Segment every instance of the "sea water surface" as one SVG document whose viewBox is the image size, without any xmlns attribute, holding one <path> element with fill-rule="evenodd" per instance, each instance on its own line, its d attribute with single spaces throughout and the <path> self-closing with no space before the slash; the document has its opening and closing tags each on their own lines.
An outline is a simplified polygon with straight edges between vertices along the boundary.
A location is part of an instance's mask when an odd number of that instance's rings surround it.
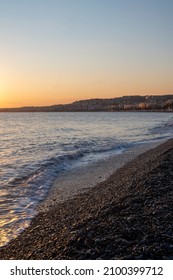
<svg viewBox="0 0 173 280">
<path fill-rule="evenodd" d="M 147 142 L 157 141 L 172 137 L 173 133 L 173 114 L 169 113 L 142 113 L 138 112 L 130 113 L 121 112 L 117 113 L 113 112 L 100 112 L 96 113 L 0 113 L 0 246 L 4 245 L 11 239 L 17 236 L 24 228 L 28 226 L 35 213 L 37 204 L 43 199 L 55 180 L 60 175 L 63 170 L 67 170 L 84 164 L 88 164 L 101 158 L 119 153 L 132 147 Z"/>
</svg>

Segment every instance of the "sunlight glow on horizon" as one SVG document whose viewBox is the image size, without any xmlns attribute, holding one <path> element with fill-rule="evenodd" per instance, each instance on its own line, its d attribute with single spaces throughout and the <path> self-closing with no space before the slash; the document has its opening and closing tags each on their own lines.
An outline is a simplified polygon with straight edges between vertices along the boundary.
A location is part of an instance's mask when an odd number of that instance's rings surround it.
<svg viewBox="0 0 173 280">
<path fill-rule="evenodd" d="M 25 2 L 21 0 L 8 0 L 0 2 L 0 34 L 1 38 L 0 53 L 0 107 L 45 106 L 57 104 L 66 104 L 78 100 L 96 98 L 112 98 L 125 95 L 146 95 L 173 94 L 172 74 L 173 70 L 173 56 L 172 52 L 173 46 L 173 20 L 172 16 L 173 4 L 170 0 L 149 0 L 143 1 L 133 0 L 129 1 L 125 0 L 91 0 L 85 1 L 77 0 L 51 1 L 39 0 Z"/>
</svg>

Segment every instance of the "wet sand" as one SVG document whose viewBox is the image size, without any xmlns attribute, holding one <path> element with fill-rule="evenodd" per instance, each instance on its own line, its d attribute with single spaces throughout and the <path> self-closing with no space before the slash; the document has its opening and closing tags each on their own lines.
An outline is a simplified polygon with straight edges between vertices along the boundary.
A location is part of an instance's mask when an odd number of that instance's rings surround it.
<svg viewBox="0 0 173 280">
<path fill-rule="evenodd" d="M 132 153 L 132 157 L 126 155 L 126 161 L 121 160 L 117 170 L 115 172 L 115 166 L 120 156 L 111 158 L 104 164 L 100 161 L 101 170 L 98 163 L 96 170 L 93 165 L 88 173 L 82 168 L 78 175 L 79 181 L 75 183 L 77 177 L 73 174 L 71 182 L 72 186 L 77 186 L 74 192 L 68 187 L 65 191 L 66 182 L 69 178 L 64 178 L 60 183 L 61 189 L 55 184 L 47 199 L 40 206 L 39 213 L 33 220 L 30 226 L 17 238 L 0 250 L 0 258 L 3 259 L 173 259 L 173 224 L 172 220 L 173 208 L 173 139 L 155 148 L 145 152 L 139 151 L 139 155 Z M 108 177 L 114 169 L 115 173 Z M 81 184 L 83 191 L 79 192 Z"/>
<path fill-rule="evenodd" d="M 121 153 L 113 155 L 89 164 L 84 165 L 74 169 L 65 171 L 58 177 L 46 198 L 39 206 L 38 209 L 39 212 L 44 212 L 49 210 L 49 208 L 53 206 L 68 200 L 76 195 L 87 191 L 99 183 L 107 179 L 112 174 L 121 167 L 146 151 L 156 147 L 165 141 L 161 141 L 159 142 L 152 142 L 134 146 L 134 147 L 126 150 Z"/>
</svg>

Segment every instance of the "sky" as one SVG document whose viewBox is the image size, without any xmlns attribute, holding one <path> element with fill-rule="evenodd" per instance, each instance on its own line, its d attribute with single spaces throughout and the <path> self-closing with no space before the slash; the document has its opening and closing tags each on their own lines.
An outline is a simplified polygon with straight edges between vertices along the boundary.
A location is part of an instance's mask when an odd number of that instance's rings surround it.
<svg viewBox="0 0 173 280">
<path fill-rule="evenodd" d="M 4 0 L 0 0 L 0 107 L 38 106 L 72 102 L 76 100 L 95 98 L 111 98 L 124 95 L 173 94 L 173 0 L 167 0 Z"/>
</svg>

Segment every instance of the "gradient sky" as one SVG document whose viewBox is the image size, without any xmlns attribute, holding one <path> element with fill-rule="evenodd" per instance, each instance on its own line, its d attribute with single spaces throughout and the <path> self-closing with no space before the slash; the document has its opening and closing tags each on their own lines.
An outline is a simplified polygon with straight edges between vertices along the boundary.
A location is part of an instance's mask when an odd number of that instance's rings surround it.
<svg viewBox="0 0 173 280">
<path fill-rule="evenodd" d="M 68 103 L 75 100 L 93 98 L 108 98 L 125 95 L 169 94 L 173 93 L 173 0 L 167 0 L 4 0 L 0 0 L 0 107 L 12 107 L 28 105 L 48 105 L 62 103 Z"/>
</svg>

